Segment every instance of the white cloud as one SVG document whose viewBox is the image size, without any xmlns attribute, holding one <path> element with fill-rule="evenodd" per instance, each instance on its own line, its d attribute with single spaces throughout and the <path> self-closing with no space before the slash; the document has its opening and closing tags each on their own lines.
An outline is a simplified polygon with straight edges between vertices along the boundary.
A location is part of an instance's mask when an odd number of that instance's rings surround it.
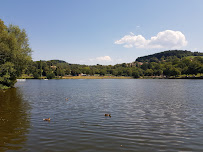
<svg viewBox="0 0 203 152">
<path fill-rule="evenodd" d="M 96 60 L 99 61 L 109 61 L 113 60 L 109 57 L 111 56 L 105 56 L 101 57 L 97 57 Z"/>
<path fill-rule="evenodd" d="M 106 61 L 107 62 L 112 61 L 112 60 L 110 56 L 100 56 L 102 57 L 97 57 L 93 59 L 88 59 L 91 61 Z"/>
<path fill-rule="evenodd" d="M 150 37 L 152 38 L 148 40 L 146 39 L 141 35 L 133 35 L 132 31 L 130 34 L 132 35 L 126 35 L 122 38 L 119 40 L 115 41 L 115 44 L 123 44 L 124 47 L 129 48 L 135 47 L 138 48 L 169 48 L 167 49 L 174 48 L 180 48 L 187 45 L 187 42 L 185 37 L 184 34 L 179 31 L 166 30 L 161 32 L 159 32 L 156 36 Z"/>
</svg>

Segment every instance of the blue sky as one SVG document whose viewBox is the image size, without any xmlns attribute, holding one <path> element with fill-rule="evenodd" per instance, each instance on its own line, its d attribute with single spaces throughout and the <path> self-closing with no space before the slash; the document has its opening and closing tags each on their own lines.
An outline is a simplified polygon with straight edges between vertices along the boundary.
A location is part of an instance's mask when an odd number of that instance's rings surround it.
<svg viewBox="0 0 203 152">
<path fill-rule="evenodd" d="M 193 1 L 189 0 L 138 0 L 63 0 L 35 0 L 31 1 L 25 0 L 1 0 L 0 11 L 0 18 L 4 21 L 6 25 L 13 24 L 25 29 L 29 38 L 30 45 L 33 51 L 32 56 L 33 60 L 44 60 L 59 59 L 64 60 L 70 63 L 74 63 L 91 65 L 96 64 L 109 64 L 113 65 L 119 63 L 126 63 L 133 62 L 137 57 L 151 54 L 171 49 L 181 49 L 202 52 L 203 48 L 202 38 L 203 32 L 202 28 L 203 26 L 203 8 L 203 0 L 197 0 Z"/>
</svg>

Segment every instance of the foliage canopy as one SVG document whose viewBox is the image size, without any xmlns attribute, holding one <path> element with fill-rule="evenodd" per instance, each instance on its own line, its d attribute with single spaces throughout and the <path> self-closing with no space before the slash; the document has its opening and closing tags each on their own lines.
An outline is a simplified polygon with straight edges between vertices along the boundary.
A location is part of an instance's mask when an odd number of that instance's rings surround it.
<svg viewBox="0 0 203 152">
<path fill-rule="evenodd" d="M 10 25 L 7 27 L 1 19 L 0 22 L 0 89 L 4 89 L 6 88 L 13 87 L 16 81 L 17 77 L 19 77 L 22 73 L 22 71 L 26 68 L 27 64 L 31 61 L 31 50 L 29 46 L 28 39 L 27 35 L 24 29 L 21 30 L 18 26 Z"/>
</svg>

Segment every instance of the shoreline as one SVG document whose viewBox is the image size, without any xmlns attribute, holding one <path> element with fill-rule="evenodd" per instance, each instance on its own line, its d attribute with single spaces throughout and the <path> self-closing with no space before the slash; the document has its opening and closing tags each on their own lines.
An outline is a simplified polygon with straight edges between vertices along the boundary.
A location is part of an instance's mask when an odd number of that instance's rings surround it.
<svg viewBox="0 0 203 152">
<path fill-rule="evenodd" d="M 127 76 L 129 77 L 126 76 L 65 76 L 61 78 L 64 79 L 135 79 L 132 77 Z"/>
<path fill-rule="evenodd" d="M 189 77 L 185 76 L 175 77 L 170 77 L 154 76 L 146 76 L 138 78 L 134 78 L 129 76 L 64 76 L 61 78 L 62 77 L 56 78 L 52 78 L 55 79 L 203 79 L 203 76 L 193 77 L 195 76 L 187 76 Z M 17 79 L 35 79 L 32 77 L 25 76 L 27 77 L 21 77 Z M 41 79 L 47 79 L 46 77 L 42 77 Z"/>
</svg>

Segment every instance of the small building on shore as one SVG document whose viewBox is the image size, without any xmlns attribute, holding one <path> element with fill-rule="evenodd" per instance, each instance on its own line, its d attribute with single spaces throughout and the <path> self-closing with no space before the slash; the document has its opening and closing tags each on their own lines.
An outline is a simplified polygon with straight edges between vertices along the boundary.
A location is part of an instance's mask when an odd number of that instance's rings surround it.
<svg viewBox="0 0 203 152">
<path fill-rule="evenodd" d="M 87 74 L 84 74 L 82 73 L 77 76 L 87 76 Z"/>
</svg>

